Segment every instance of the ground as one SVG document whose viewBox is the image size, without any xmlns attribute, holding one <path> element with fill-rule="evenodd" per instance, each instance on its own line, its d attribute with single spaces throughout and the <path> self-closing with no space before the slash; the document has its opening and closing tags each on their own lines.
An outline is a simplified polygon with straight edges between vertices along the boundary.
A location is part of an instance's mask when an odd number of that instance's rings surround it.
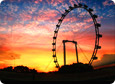
<svg viewBox="0 0 115 84">
<path fill-rule="evenodd" d="M 111 81 L 115 80 L 115 67 L 108 67 L 110 68 L 105 68 L 92 71 L 92 72 L 76 73 L 72 74 L 71 72 L 70 74 L 64 73 L 66 74 L 62 73 L 58 74 L 60 73 L 43 73 L 39 74 L 41 73 L 36 74 L 28 73 L 22 73 L 10 72 L 0 71 L 0 79 L 3 81 L 32 81 L 30 82 L 35 81 Z"/>
</svg>

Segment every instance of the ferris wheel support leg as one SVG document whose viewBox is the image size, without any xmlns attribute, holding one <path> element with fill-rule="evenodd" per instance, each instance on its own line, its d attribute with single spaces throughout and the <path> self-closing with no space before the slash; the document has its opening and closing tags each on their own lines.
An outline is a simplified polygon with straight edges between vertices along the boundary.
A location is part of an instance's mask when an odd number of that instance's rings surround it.
<svg viewBox="0 0 115 84">
<path fill-rule="evenodd" d="M 63 46 L 64 52 L 64 65 L 66 65 L 66 53 L 65 42 L 63 42 Z"/>
<path fill-rule="evenodd" d="M 78 43 L 75 43 L 76 53 L 77 63 L 79 63 L 78 56 L 77 44 Z"/>
</svg>

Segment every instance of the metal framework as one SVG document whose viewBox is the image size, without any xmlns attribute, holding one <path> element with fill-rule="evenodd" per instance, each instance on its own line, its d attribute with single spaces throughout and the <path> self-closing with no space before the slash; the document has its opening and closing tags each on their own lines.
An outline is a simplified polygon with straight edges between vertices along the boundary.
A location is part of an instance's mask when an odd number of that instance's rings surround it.
<svg viewBox="0 0 115 84">
<path fill-rule="evenodd" d="M 77 42 L 75 41 L 63 40 L 63 44 L 64 54 L 64 65 L 66 65 L 66 48 L 65 43 L 70 42 L 74 43 L 75 45 L 76 53 L 77 63 L 79 63 L 78 58 L 78 53 L 77 46 Z"/>
<path fill-rule="evenodd" d="M 98 49 L 101 49 L 101 46 L 99 46 L 99 38 L 103 37 L 101 36 L 103 35 L 99 34 L 99 27 L 101 27 L 101 24 L 97 23 L 96 17 L 97 18 L 99 17 L 91 12 L 93 12 L 93 9 L 89 8 L 88 7 L 87 5 L 83 5 L 79 3 L 78 5 L 74 4 L 74 7 L 70 6 L 69 5 L 69 9 L 64 11 L 66 12 L 63 14 L 62 13 L 62 17 L 58 20 L 58 25 L 57 23 L 56 28 L 54 32 L 53 43 L 52 42 L 53 48 L 52 50 L 53 52 L 54 63 L 55 63 L 57 68 L 59 68 L 59 64 L 57 60 L 56 51 L 56 40 L 58 35 L 59 29 L 61 25 L 62 22 L 68 13 L 77 8 L 82 8 L 86 10 L 88 13 L 89 11 L 90 16 L 92 17 L 95 29 L 96 39 L 95 40 L 95 44 L 91 59 L 90 58 L 89 64 L 91 65 L 94 59 L 95 60 L 98 58 L 96 56 Z"/>
</svg>

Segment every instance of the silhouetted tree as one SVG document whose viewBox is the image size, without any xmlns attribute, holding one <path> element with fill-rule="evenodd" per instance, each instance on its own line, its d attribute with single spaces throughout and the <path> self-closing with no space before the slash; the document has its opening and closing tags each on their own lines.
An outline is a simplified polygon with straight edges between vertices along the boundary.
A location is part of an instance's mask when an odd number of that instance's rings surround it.
<svg viewBox="0 0 115 84">
<path fill-rule="evenodd" d="M 30 72 L 29 68 L 25 66 L 16 66 L 15 68 L 14 66 L 14 71 L 17 72 Z"/>
<path fill-rule="evenodd" d="M 21 66 L 23 65 L 14 67 L 14 70 L 12 66 L 7 67 L 2 69 L 0 69 L 2 71 L 7 71 L 14 72 L 12 71 L 16 72 L 29 73 L 37 73 L 37 70 L 33 69 L 30 69 L 26 66 Z"/>
<path fill-rule="evenodd" d="M 30 73 L 37 73 L 37 70 L 33 69 L 30 69 L 26 66 L 16 66 L 15 68 L 14 66 L 14 71 L 17 72 Z"/>
<path fill-rule="evenodd" d="M 7 67 L 1 70 L 6 71 L 11 71 L 9 72 L 13 71 L 13 67 L 12 66 L 8 66 L 10 67 Z"/>
<path fill-rule="evenodd" d="M 35 73 L 37 73 L 37 70 L 34 69 L 30 69 L 30 72 Z"/>
</svg>

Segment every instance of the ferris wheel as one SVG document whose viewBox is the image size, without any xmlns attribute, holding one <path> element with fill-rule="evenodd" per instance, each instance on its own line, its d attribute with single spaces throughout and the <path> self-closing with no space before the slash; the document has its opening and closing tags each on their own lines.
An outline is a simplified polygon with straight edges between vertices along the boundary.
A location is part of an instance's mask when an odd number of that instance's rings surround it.
<svg viewBox="0 0 115 84">
<path fill-rule="evenodd" d="M 90 59 L 88 63 L 90 66 L 92 64 L 93 60 L 96 60 L 98 58 L 96 56 L 98 49 L 101 49 L 101 46 L 99 46 L 99 40 L 102 36 L 99 32 L 99 27 L 101 27 L 101 24 L 98 23 L 96 19 L 97 18 L 99 17 L 91 12 L 93 12 L 93 9 L 89 8 L 88 7 L 87 5 L 83 5 L 79 3 L 78 5 L 74 4 L 74 7 L 71 6 L 70 5 L 68 10 L 65 10 L 65 11 L 62 15 L 60 19 L 58 21 L 58 25 L 57 23 L 56 28 L 54 32 L 53 41 L 52 46 L 53 44 L 53 50 L 52 48 L 53 53 L 54 63 L 56 64 L 56 68 L 59 68 L 59 64 L 57 58 L 57 49 L 56 51 L 57 48 L 56 47 L 58 34 L 60 27 L 64 19 L 68 14 L 69 13 L 73 10 L 76 9 L 80 8 L 84 9 L 88 12 L 92 19 L 94 24 L 93 24 L 95 28 L 95 43 L 91 58 Z M 71 41 L 74 42 L 75 44 L 75 41 Z"/>
</svg>

